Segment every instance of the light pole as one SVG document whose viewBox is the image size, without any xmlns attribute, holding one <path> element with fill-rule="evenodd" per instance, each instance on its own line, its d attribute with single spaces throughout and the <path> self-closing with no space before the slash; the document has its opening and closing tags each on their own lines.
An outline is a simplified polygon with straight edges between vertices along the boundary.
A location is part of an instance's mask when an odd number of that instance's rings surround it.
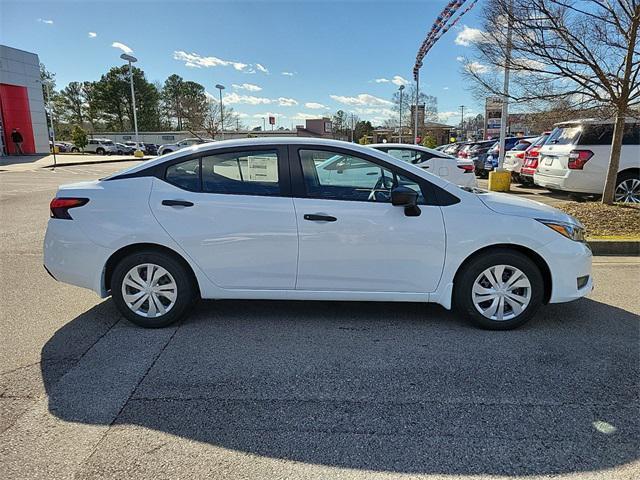
<svg viewBox="0 0 640 480">
<path fill-rule="evenodd" d="M 415 97 L 414 116 L 414 139 L 413 143 L 418 145 L 418 115 L 419 93 L 419 69 L 415 73 L 416 89 Z M 422 62 L 420 62 L 419 66 L 422 66 Z"/>
<path fill-rule="evenodd" d="M 216 84 L 215 86 L 219 91 L 220 106 L 221 124 L 221 137 L 223 141 L 224 139 L 224 124 L 223 109 L 222 92 L 225 88 L 224 86 L 220 84 Z"/>
<path fill-rule="evenodd" d="M 132 63 L 137 62 L 137 58 L 128 54 L 124 53 L 120 55 L 120 58 L 128 62 L 129 67 L 130 81 L 130 85 L 132 100 L 133 115 L 135 136 L 136 149 L 134 153 L 134 157 L 141 157 L 145 156 L 139 147 L 139 141 L 137 121 L 137 117 L 134 86 L 133 77 Z"/>
<path fill-rule="evenodd" d="M 400 85 L 399 90 L 400 97 L 399 106 L 399 143 L 402 143 L 402 115 L 403 95 L 403 91 L 406 87 L 404 85 Z"/>
<path fill-rule="evenodd" d="M 461 138 L 462 136 L 465 141 L 466 139 L 466 138 L 464 134 L 464 110 L 465 106 L 464 105 L 460 105 L 461 113 Z"/>
<path fill-rule="evenodd" d="M 53 166 L 54 172 L 57 165 L 56 152 L 55 130 L 54 125 L 54 120 L 53 116 L 54 114 L 53 107 L 51 101 L 50 87 L 49 82 L 45 82 L 46 89 L 47 93 L 47 105 L 49 110 L 49 114 L 51 125 L 51 133 L 53 145 L 53 149 L 52 149 L 54 161 L 54 168 Z"/>
</svg>

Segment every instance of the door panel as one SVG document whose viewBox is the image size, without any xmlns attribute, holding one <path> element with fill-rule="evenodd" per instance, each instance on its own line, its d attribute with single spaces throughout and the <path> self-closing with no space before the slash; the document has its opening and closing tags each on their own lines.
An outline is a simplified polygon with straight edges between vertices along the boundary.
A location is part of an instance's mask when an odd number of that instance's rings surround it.
<svg viewBox="0 0 640 480">
<path fill-rule="evenodd" d="M 402 207 L 395 207 L 388 203 L 294 198 L 300 240 L 297 289 L 308 290 L 336 290 L 402 292 L 427 292 L 434 291 L 439 281 L 444 261 L 445 243 L 444 226 L 440 207 L 420 205 L 422 212 L 418 217 L 406 217 Z M 312 221 L 303 219 L 305 215 L 322 215 L 335 217 L 336 221 Z"/>
</svg>

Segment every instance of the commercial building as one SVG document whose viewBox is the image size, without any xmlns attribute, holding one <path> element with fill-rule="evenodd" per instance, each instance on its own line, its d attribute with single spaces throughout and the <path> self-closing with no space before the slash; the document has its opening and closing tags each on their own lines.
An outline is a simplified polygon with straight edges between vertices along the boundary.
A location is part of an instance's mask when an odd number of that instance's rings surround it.
<svg viewBox="0 0 640 480">
<path fill-rule="evenodd" d="M 36 54 L 6 46 L 0 44 L 0 155 L 15 154 L 15 146 L 11 140 L 12 130 L 17 129 L 23 137 L 22 149 L 25 154 L 45 154 L 49 152 L 49 140 L 42 85 L 40 78 L 39 59 Z"/>
</svg>

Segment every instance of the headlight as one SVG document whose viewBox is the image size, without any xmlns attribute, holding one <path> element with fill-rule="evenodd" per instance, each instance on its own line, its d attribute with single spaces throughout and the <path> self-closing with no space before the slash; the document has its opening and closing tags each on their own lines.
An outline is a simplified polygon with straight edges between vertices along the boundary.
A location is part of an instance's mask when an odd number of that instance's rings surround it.
<svg viewBox="0 0 640 480">
<path fill-rule="evenodd" d="M 585 242 L 584 229 L 578 225 L 566 223 L 555 222 L 542 220 L 538 220 L 543 224 L 554 230 L 564 236 L 572 240 L 580 242 Z"/>
</svg>

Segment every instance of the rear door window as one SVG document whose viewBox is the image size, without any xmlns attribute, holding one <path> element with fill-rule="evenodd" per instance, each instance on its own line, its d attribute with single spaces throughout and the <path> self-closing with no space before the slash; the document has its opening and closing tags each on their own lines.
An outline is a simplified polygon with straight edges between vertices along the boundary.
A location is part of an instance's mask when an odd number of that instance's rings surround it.
<svg viewBox="0 0 640 480">
<path fill-rule="evenodd" d="M 612 142 L 614 125 L 612 124 L 593 124 L 585 126 L 585 127 L 580 139 L 580 145 L 611 145 Z"/>
<path fill-rule="evenodd" d="M 625 128 L 623 139 L 623 144 L 628 145 L 640 145 L 640 123 L 626 123 Z"/>
</svg>

